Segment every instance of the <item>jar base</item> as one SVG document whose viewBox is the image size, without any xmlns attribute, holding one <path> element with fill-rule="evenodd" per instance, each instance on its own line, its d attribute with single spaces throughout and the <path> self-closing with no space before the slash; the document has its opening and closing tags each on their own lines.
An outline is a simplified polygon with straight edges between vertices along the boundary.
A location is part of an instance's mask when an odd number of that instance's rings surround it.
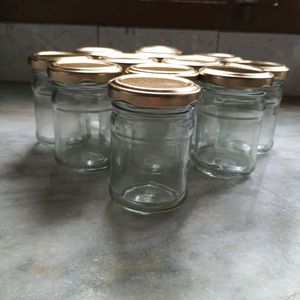
<svg viewBox="0 0 300 300">
<path fill-rule="evenodd" d="M 212 178 L 221 179 L 237 179 L 242 178 L 248 176 L 252 172 L 246 173 L 232 173 L 220 172 L 205 168 L 201 166 L 197 165 L 195 165 L 195 168 L 199 171 L 208 176 Z"/>
<path fill-rule="evenodd" d="M 186 195 L 184 195 L 181 197 L 173 190 L 163 185 L 158 184 L 153 182 L 132 186 L 127 187 L 122 194 L 118 194 L 114 192 L 110 185 L 110 194 L 113 200 L 119 205 L 123 208 L 129 211 L 136 213 L 145 215 L 166 212 L 174 210 L 184 202 Z"/>
<path fill-rule="evenodd" d="M 258 145 L 257 150 L 257 154 L 265 154 L 269 152 L 272 148 L 273 147 L 273 143 L 269 145 L 266 145 L 262 144 Z"/>
<path fill-rule="evenodd" d="M 36 133 L 36 137 L 39 143 L 40 142 L 42 144 L 46 145 L 50 145 L 54 146 L 55 143 L 55 139 L 53 138 L 48 138 L 41 136 Z"/>
<path fill-rule="evenodd" d="M 209 145 L 208 146 L 204 146 L 199 149 L 192 151 L 192 158 L 196 169 L 209 176 L 210 177 L 222 179 L 234 179 L 246 176 L 250 174 L 254 170 L 254 166 L 251 167 L 252 164 L 251 159 L 249 152 L 250 152 L 248 145 L 242 143 L 238 141 L 230 141 L 232 142 L 224 147 L 217 147 Z"/>
<path fill-rule="evenodd" d="M 79 172 L 94 172 L 104 170 L 109 168 L 109 160 L 107 159 L 104 161 L 102 165 L 93 166 L 89 167 L 80 165 L 71 164 L 63 160 L 62 160 L 56 156 L 55 157 L 57 163 L 69 169 Z"/>
</svg>

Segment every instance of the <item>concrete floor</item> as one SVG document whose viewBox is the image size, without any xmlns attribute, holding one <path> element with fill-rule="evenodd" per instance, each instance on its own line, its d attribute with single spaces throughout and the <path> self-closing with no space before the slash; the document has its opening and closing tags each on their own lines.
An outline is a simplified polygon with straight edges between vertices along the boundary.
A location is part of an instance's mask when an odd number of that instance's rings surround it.
<svg viewBox="0 0 300 300">
<path fill-rule="evenodd" d="M 165 215 L 142 217 L 128 213 L 112 204 L 108 193 L 109 171 L 90 174 L 77 174 L 57 167 L 52 152 L 36 144 L 34 119 L 31 92 L 27 85 L 2 85 L 0 87 L 0 290 L 0 300 L 20 299 L 31 300 L 65 299 L 69 300 L 120 299 L 175 300 L 179 299 L 224 300 L 300 300 L 300 104 L 284 104 L 281 108 L 274 149 L 269 155 L 259 158 L 256 171 L 248 178 L 241 180 L 223 181 L 206 178 L 192 168 L 189 177 L 189 195 L 186 202 L 179 210 Z"/>
</svg>

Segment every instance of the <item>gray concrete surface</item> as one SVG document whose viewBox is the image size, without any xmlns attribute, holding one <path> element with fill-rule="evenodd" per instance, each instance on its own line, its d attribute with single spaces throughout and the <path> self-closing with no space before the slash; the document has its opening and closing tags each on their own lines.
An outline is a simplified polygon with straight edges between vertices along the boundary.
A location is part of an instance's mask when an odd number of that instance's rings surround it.
<svg viewBox="0 0 300 300">
<path fill-rule="evenodd" d="M 34 122 L 31 91 L 28 86 L 3 84 L 0 87 L 0 299 L 44 300 L 53 299 L 79 300 L 110 299 L 155 299 L 270 300 L 300 300 L 300 105 L 284 104 L 281 109 L 274 150 L 270 154 L 259 159 L 256 171 L 247 179 L 235 181 L 225 181 L 209 179 L 192 169 L 189 176 L 189 195 L 186 202 L 179 210 L 165 215 L 145 217 L 129 214 L 111 203 L 108 192 L 109 171 L 90 174 L 78 174 L 58 168 L 53 158 L 52 152 L 36 144 L 34 133 Z"/>
</svg>

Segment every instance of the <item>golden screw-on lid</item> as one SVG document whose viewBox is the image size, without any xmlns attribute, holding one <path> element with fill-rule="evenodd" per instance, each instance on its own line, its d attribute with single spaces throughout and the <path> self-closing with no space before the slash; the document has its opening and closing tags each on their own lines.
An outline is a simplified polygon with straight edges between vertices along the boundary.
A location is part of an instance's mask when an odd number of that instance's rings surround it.
<svg viewBox="0 0 300 300">
<path fill-rule="evenodd" d="M 73 57 L 63 58 L 56 61 L 50 64 L 48 68 L 48 74 L 49 78 L 55 81 L 67 83 L 107 83 L 111 79 L 115 77 L 120 75 L 122 71 L 121 67 L 115 64 L 109 62 L 93 59 L 86 57 Z"/>
<path fill-rule="evenodd" d="M 207 67 L 200 69 L 199 74 L 200 80 L 214 84 L 226 87 L 235 88 L 258 88 L 267 86 L 271 86 L 273 81 L 273 74 L 269 72 L 265 72 L 258 68 L 251 67 L 247 66 L 243 66 L 236 64 L 231 64 L 233 65 L 228 65 L 212 67 Z"/>
<path fill-rule="evenodd" d="M 242 58 L 234 55 L 233 54 L 225 53 L 219 53 L 215 52 L 217 53 L 201 53 L 201 55 L 205 55 L 216 58 L 217 59 L 220 61 L 225 62 L 237 62 L 241 60 L 242 60 Z"/>
<path fill-rule="evenodd" d="M 76 53 L 77 52 L 84 54 L 91 55 L 95 55 L 108 54 L 113 52 L 114 53 L 121 53 L 121 51 L 116 49 L 105 47 L 84 47 L 76 49 Z"/>
<path fill-rule="evenodd" d="M 175 55 L 179 55 L 183 52 L 182 51 L 176 48 L 160 45 L 155 45 L 153 46 L 149 46 L 143 47 L 137 50 L 136 52 L 141 53 L 146 53 L 163 54 Z"/>
<path fill-rule="evenodd" d="M 238 61 L 237 64 L 239 64 L 251 66 L 259 68 L 263 70 L 264 71 L 273 73 L 274 77 L 274 80 L 286 80 L 289 74 L 289 68 L 286 66 L 285 65 L 273 62 L 263 61 L 241 60 L 242 61 L 240 61 Z"/>
<path fill-rule="evenodd" d="M 43 51 L 35 53 L 28 58 L 28 63 L 33 69 L 41 71 L 46 71 L 47 68 L 50 63 L 56 61 L 56 60 L 64 57 L 77 56 L 80 54 L 76 53 L 60 51 Z"/>
<path fill-rule="evenodd" d="M 172 64 L 151 62 L 153 63 L 151 63 L 134 65 L 127 68 L 126 73 L 131 74 L 139 74 L 143 73 L 154 74 L 161 74 L 168 75 L 177 76 L 185 78 L 192 80 L 196 80 L 198 78 L 199 72 L 197 71 L 193 68 L 188 66 Z"/>
<path fill-rule="evenodd" d="M 200 91 L 200 87 L 192 81 L 184 78 L 165 75 L 135 74 L 131 74 L 129 75 L 123 75 L 112 79 L 109 83 L 108 95 L 115 101 L 119 101 L 126 102 L 134 106 L 148 108 L 175 108 L 184 107 L 198 100 Z"/>
<path fill-rule="evenodd" d="M 158 60 L 149 57 L 147 54 L 137 53 L 110 53 L 108 54 L 103 55 L 99 56 L 96 56 L 92 55 L 93 57 L 121 65 L 125 72 L 126 68 L 132 65 L 144 63 L 150 63 Z"/>
<path fill-rule="evenodd" d="M 193 67 L 198 68 L 210 66 L 222 65 L 222 63 L 215 58 L 207 56 L 199 55 L 181 55 L 171 58 L 164 58 L 162 62 L 170 64 L 175 64 Z"/>
</svg>

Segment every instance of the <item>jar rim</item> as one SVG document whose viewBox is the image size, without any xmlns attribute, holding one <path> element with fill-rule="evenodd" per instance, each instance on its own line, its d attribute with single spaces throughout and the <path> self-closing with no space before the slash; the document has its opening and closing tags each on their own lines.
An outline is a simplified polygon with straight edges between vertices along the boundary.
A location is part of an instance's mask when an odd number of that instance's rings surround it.
<svg viewBox="0 0 300 300">
<path fill-rule="evenodd" d="M 193 67 L 175 64 L 161 63 L 153 62 L 151 63 L 143 64 L 139 64 L 131 66 L 126 69 L 126 73 L 129 74 L 161 74 L 168 75 L 177 76 L 193 80 L 197 80 L 199 73 L 200 72 L 196 71 Z"/>
<path fill-rule="evenodd" d="M 211 52 L 213 53 L 200 53 L 201 55 L 205 55 L 211 57 L 212 57 L 221 62 L 237 62 L 241 60 L 242 60 L 242 58 L 233 54 L 227 53 L 215 52 Z"/>
<path fill-rule="evenodd" d="M 98 55 L 99 54 L 93 55 L 92 53 L 92 57 L 96 59 L 100 59 L 103 60 L 120 65 L 123 69 L 125 71 L 127 67 L 133 65 L 142 63 L 146 63 L 157 62 L 157 59 L 154 58 L 144 53 L 131 53 L 121 52 L 119 53 L 113 52 L 109 53 L 105 53 Z"/>
<path fill-rule="evenodd" d="M 273 74 L 254 67 L 235 64 L 226 64 L 228 65 L 209 67 L 201 68 L 199 72 L 199 76 L 200 80 L 222 86 L 226 87 L 239 88 L 259 88 L 264 87 L 271 86 L 273 82 Z"/>
<path fill-rule="evenodd" d="M 122 70 L 121 66 L 108 62 L 100 60 L 90 58 L 83 56 L 74 57 L 62 58 L 50 64 L 48 68 L 48 75 L 51 80 L 56 81 L 68 83 L 81 83 L 85 82 L 102 83 L 107 83 L 111 79 L 121 74 Z"/>
<path fill-rule="evenodd" d="M 274 77 L 274 80 L 283 80 L 287 79 L 290 70 L 286 65 L 274 62 L 267 61 L 249 60 L 242 60 L 237 62 L 237 64 L 245 65 L 250 66 L 256 67 L 261 69 L 264 71 L 268 72 L 273 73 Z"/>
<path fill-rule="evenodd" d="M 85 47 L 77 48 L 75 51 L 79 53 L 90 55 L 97 55 L 113 53 L 121 53 L 123 52 L 117 49 L 106 47 L 88 46 Z"/>
<path fill-rule="evenodd" d="M 180 49 L 168 46 L 162 45 L 153 45 L 149 46 L 145 46 L 140 48 L 135 51 L 138 53 L 149 53 L 165 55 L 179 55 L 183 52 Z"/>
<path fill-rule="evenodd" d="M 195 68 L 200 68 L 205 67 L 222 65 L 222 62 L 216 61 L 215 60 L 209 61 L 204 61 L 191 58 L 193 57 L 186 59 L 182 58 L 182 56 L 179 56 L 170 58 L 165 58 L 161 61 L 164 63 L 180 65 L 185 66 L 189 66 Z"/>
<path fill-rule="evenodd" d="M 183 107 L 197 101 L 200 93 L 200 87 L 192 81 L 181 77 L 177 77 L 169 75 L 155 74 L 131 74 L 120 76 L 113 79 L 109 82 L 108 95 L 115 101 L 123 101 L 137 107 L 152 108 L 172 108 Z"/>
<path fill-rule="evenodd" d="M 76 57 L 81 56 L 80 54 L 72 52 L 60 51 L 42 51 L 32 54 L 28 59 L 28 63 L 34 70 L 45 71 L 46 71 L 49 64 L 59 59 L 66 57 Z"/>
</svg>

